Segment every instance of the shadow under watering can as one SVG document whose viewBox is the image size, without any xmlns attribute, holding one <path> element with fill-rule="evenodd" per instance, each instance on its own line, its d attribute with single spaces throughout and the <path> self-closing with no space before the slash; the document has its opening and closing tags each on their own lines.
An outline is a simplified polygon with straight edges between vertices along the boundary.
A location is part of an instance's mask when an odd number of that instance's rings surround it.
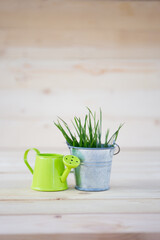
<svg viewBox="0 0 160 240">
<path fill-rule="evenodd" d="M 72 168 L 75 168 L 79 166 L 80 162 L 79 158 L 75 156 L 71 155 L 66 155 L 66 156 L 59 154 L 44 153 L 40 153 L 36 148 L 33 148 L 26 150 L 24 154 L 24 161 L 26 165 L 30 171 L 33 175 L 32 186 L 30 187 L 34 190 L 41 191 L 60 191 L 68 189 L 68 187 L 66 179 Z M 36 157 L 34 171 L 28 162 L 27 158 L 28 152 L 33 149 L 36 153 Z"/>
</svg>

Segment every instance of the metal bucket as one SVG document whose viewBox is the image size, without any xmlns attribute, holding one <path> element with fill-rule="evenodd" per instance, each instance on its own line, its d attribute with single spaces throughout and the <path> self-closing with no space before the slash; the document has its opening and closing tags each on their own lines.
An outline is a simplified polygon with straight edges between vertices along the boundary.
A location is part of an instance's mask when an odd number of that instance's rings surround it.
<svg viewBox="0 0 160 240">
<path fill-rule="evenodd" d="M 112 161 L 112 157 L 120 152 L 120 148 L 116 143 L 114 146 L 106 148 L 87 148 L 75 147 L 68 145 L 71 154 L 78 157 L 79 158 L 81 162 L 79 166 L 73 171 L 75 171 L 76 189 L 84 191 L 101 191 L 108 190 L 110 187 L 110 178 Z M 118 149 L 116 153 L 115 152 L 115 148 L 118 147 Z"/>
</svg>

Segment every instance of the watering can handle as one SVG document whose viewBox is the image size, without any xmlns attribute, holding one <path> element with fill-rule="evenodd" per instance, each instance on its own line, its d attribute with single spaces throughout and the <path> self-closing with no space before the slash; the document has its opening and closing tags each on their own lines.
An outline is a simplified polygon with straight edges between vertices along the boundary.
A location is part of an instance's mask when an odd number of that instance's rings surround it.
<svg viewBox="0 0 160 240">
<path fill-rule="evenodd" d="M 113 154 L 116 155 L 120 152 L 120 146 L 119 145 L 115 143 L 114 146 L 115 144 L 118 149 L 116 153 Z"/>
<path fill-rule="evenodd" d="M 26 165 L 32 174 L 33 174 L 33 170 L 31 166 L 29 164 L 27 160 L 28 153 L 30 150 L 34 150 L 38 155 L 40 153 L 38 149 L 34 148 L 29 148 L 31 149 L 27 149 L 24 154 L 24 161 Z"/>
</svg>

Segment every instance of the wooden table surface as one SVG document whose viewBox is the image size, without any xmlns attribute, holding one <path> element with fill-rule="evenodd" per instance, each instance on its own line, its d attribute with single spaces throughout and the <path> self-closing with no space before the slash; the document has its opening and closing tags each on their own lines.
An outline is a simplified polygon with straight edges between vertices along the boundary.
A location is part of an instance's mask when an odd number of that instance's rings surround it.
<svg viewBox="0 0 160 240">
<path fill-rule="evenodd" d="M 120 239 L 145 239 L 149 240 L 160 239 L 160 151 L 153 152 L 149 151 L 142 152 L 122 151 L 119 155 L 115 156 L 113 160 L 111 182 L 111 187 L 109 191 L 99 192 L 85 192 L 74 190 L 74 177 L 72 172 L 68 178 L 69 190 L 60 192 L 38 192 L 30 189 L 32 177 L 23 162 L 23 152 L 1 152 L 0 157 L 0 239 L 41 239 L 71 239 Z"/>
</svg>

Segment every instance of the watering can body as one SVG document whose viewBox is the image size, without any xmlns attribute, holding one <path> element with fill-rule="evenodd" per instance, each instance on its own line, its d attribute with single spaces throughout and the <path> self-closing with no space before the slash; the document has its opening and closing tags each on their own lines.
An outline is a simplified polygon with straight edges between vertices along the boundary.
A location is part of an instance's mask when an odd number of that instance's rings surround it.
<svg viewBox="0 0 160 240">
<path fill-rule="evenodd" d="M 65 190 L 68 188 L 67 181 L 68 180 L 66 180 L 71 168 L 68 171 L 68 168 L 65 168 L 64 161 L 64 155 L 56 154 L 41 154 L 38 150 L 34 148 L 33 150 L 35 150 L 37 154 L 36 155 L 35 165 L 34 170 L 32 169 L 27 160 L 27 158 L 28 152 L 32 149 L 29 149 L 25 152 L 24 157 L 24 161 L 27 166 L 33 175 L 33 178 L 31 187 L 33 190 L 44 191 L 60 191 Z"/>
<path fill-rule="evenodd" d="M 42 155 L 36 155 L 35 167 L 34 170 L 32 184 L 31 188 L 35 190 L 44 191 L 59 191 L 64 190 L 68 188 L 66 179 L 63 183 L 61 180 L 61 177 L 65 169 L 63 162 L 63 155 L 57 155 L 59 154 L 53 155 L 51 153 L 50 157 L 47 153 L 48 156 L 41 154 Z"/>
</svg>

